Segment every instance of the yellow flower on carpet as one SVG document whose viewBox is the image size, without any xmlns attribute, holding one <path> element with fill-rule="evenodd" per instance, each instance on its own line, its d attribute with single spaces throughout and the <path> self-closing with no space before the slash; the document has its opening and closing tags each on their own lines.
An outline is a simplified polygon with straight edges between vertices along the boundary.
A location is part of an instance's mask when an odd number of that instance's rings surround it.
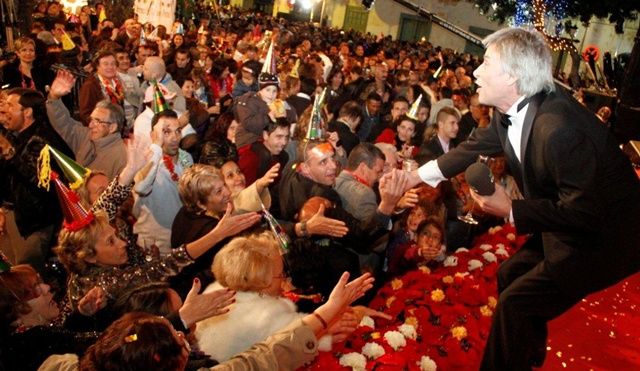
<svg viewBox="0 0 640 371">
<path fill-rule="evenodd" d="M 516 238 L 515 234 L 511 233 L 508 233 L 510 234 L 506 234 L 508 235 L 506 236 L 509 241 L 515 241 L 516 239 Z"/>
<path fill-rule="evenodd" d="M 392 304 L 396 299 L 396 297 L 394 296 L 389 297 L 386 301 L 386 304 L 387 308 L 390 308 Z"/>
<path fill-rule="evenodd" d="M 467 272 L 458 272 L 453 276 L 460 278 L 464 278 L 470 274 Z"/>
<path fill-rule="evenodd" d="M 488 300 L 488 304 L 490 308 L 494 309 L 496 307 L 497 303 L 497 299 L 495 297 L 491 296 L 489 296 Z"/>
<path fill-rule="evenodd" d="M 440 301 L 444 300 L 445 296 L 444 292 L 440 289 L 436 289 L 431 292 L 431 299 L 436 302 L 440 302 Z"/>
<path fill-rule="evenodd" d="M 404 323 L 410 325 L 415 326 L 413 327 L 418 328 L 418 321 L 416 317 L 407 317 Z"/>
<path fill-rule="evenodd" d="M 442 278 L 442 282 L 446 284 L 450 284 L 454 282 L 454 278 L 452 276 L 448 275 Z"/>
<path fill-rule="evenodd" d="M 430 274 L 431 272 L 430 268 L 429 268 L 426 266 L 420 266 L 419 269 L 422 273 L 426 274 Z"/>
<path fill-rule="evenodd" d="M 398 290 L 403 287 L 403 281 L 400 279 L 396 278 L 391 281 L 391 285 L 393 289 L 394 290 Z"/>
<path fill-rule="evenodd" d="M 482 315 L 486 317 L 490 317 L 493 315 L 493 311 L 492 310 L 488 305 L 483 305 L 485 306 L 480 307 L 480 311 Z"/>
<path fill-rule="evenodd" d="M 466 328 L 462 326 L 456 326 L 451 329 L 451 333 L 453 337 L 460 341 L 461 340 L 467 337 L 468 333 Z"/>
<path fill-rule="evenodd" d="M 370 338 L 375 340 L 380 338 L 381 336 L 380 332 L 372 332 L 370 336 L 372 337 Z"/>
</svg>

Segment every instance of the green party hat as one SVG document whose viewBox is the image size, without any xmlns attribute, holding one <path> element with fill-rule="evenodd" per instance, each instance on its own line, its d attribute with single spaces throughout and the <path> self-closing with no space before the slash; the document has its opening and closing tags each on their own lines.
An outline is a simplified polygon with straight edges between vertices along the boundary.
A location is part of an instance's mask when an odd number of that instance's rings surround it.
<svg viewBox="0 0 640 371">
<path fill-rule="evenodd" d="M 154 114 L 157 114 L 164 111 L 169 109 L 169 105 L 168 105 L 162 92 L 157 82 L 153 81 L 154 90 L 153 107 Z"/>
<path fill-rule="evenodd" d="M 83 167 L 72 159 L 52 147 L 46 144 L 42 149 L 37 163 L 39 186 L 49 190 L 50 175 L 51 171 L 50 160 L 50 155 L 52 155 L 58 165 L 63 172 L 70 184 L 70 188 L 75 190 L 82 185 L 91 173 L 91 171 L 87 168 Z"/>
</svg>

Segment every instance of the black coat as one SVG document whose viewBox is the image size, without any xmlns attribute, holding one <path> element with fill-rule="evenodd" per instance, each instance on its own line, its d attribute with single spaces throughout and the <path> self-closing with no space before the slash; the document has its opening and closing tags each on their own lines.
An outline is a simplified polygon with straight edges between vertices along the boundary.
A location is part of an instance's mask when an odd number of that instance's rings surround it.
<svg viewBox="0 0 640 371">
<path fill-rule="evenodd" d="M 184 244 L 192 242 L 202 237 L 212 230 L 217 226 L 219 219 L 202 214 L 189 211 L 184 205 L 176 216 L 172 225 L 171 242 L 172 248 L 177 248 Z M 195 259 L 194 263 L 183 268 L 181 272 L 169 280 L 171 285 L 180 295 L 184 299 L 191 288 L 193 279 L 197 277 L 200 279 L 202 287 L 205 287 L 214 281 L 213 273 L 211 271 L 211 266 L 216 253 L 228 242 L 227 238 L 214 246 L 202 255 Z"/>
<path fill-rule="evenodd" d="M 59 226 L 61 219 L 61 212 L 55 189 L 52 183 L 49 190 L 38 187 L 37 161 L 43 147 L 48 144 L 73 159 L 73 153 L 66 144 L 47 122 L 35 122 L 20 133 L 10 133 L 6 135 L 15 148 L 15 155 L 10 161 L 0 160 L 0 180 L 3 184 L 0 194 L 0 202 L 7 203 L 14 209 L 17 227 L 22 237 L 26 237 L 36 231 L 51 225 Z M 52 169 L 62 174 L 53 158 L 51 162 Z"/>
<path fill-rule="evenodd" d="M 18 68 L 18 64 L 14 63 L 8 65 L 4 68 L 2 76 L 3 80 L 3 85 L 8 85 L 8 88 L 16 88 L 29 87 L 31 80 L 29 77 L 23 75 Z M 50 69 L 36 65 L 32 68 L 31 73 L 36 90 L 40 91 L 45 97 L 47 94 L 46 86 L 50 85 L 55 77 L 53 73 Z M 23 87 L 23 80 L 27 85 Z"/>
<path fill-rule="evenodd" d="M 14 333 L 8 336 L 3 335 L 3 338 L 0 344 L 0 369 L 11 370 L 37 370 L 44 361 L 51 355 L 56 354 L 74 353 L 81 357 L 88 347 L 92 345 L 97 339 L 100 333 L 96 332 L 73 332 L 57 326 L 37 326 L 20 333 Z"/>
<path fill-rule="evenodd" d="M 359 137 L 354 133 L 351 130 L 344 122 L 338 120 L 334 120 L 328 123 L 328 131 L 333 132 L 337 132 L 340 142 L 347 155 L 348 156 L 352 149 L 360 143 Z"/>
<path fill-rule="evenodd" d="M 501 125 L 498 112 L 489 127 L 476 130 L 470 138 L 455 149 L 437 159 L 438 165 L 445 177 L 451 177 L 463 171 L 481 155 L 504 152 L 511 171 L 524 195 L 524 200 L 513 200 L 512 211 L 517 231 L 522 234 L 532 233 L 541 235 L 545 269 L 564 291 L 573 295 L 584 295 L 610 285 L 640 269 L 640 229 L 637 225 L 637 218 L 640 213 L 640 183 L 628 160 L 620 150 L 616 142 L 594 114 L 579 104 L 558 86 L 555 92 L 532 96 L 523 126 L 521 150 L 522 166 L 507 139 L 507 129 Z"/>
</svg>

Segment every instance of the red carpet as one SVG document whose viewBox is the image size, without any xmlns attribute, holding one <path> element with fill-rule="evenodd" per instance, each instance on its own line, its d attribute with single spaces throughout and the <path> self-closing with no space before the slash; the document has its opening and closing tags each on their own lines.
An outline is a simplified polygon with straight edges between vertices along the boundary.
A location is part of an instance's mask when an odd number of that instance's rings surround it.
<svg viewBox="0 0 640 371">
<path fill-rule="evenodd" d="M 546 371 L 561 370 L 640 370 L 640 274 L 636 274 L 614 286 L 589 296 L 565 314 L 550 323 L 549 328 L 548 352 L 544 366 L 540 370 Z"/>
<path fill-rule="evenodd" d="M 513 226 L 507 225 L 491 230 L 477 239 L 472 250 L 455 252 L 456 264 L 412 271 L 389 282 L 380 289 L 369 306 L 392 316 L 392 321 L 377 320 L 359 327 L 344 343 L 335 344 L 331 352 L 322 352 L 314 364 L 306 369 L 315 370 L 348 370 L 352 368 L 365 370 L 435 370 L 478 370 L 495 306 L 496 289 L 495 276 L 499 264 L 521 246 L 525 238 L 514 234 Z M 640 272 L 614 286 L 586 298 L 566 313 L 549 324 L 548 354 L 541 371 L 558 370 L 640 370 Z M 415 330 L 414 334 L 398 332 L 401 325 Z"/>
</svg>

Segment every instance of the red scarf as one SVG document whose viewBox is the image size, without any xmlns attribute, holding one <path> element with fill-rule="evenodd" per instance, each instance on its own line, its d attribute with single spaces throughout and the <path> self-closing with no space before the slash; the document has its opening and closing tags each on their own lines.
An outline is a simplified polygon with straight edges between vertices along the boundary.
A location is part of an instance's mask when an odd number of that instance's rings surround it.
<svg viewBox="0 0 640 371">
<path fill-rule="evenodd" d="M 173 163 L 173 159 L 168 155 L 163 155 L 163 162 L 165 166 L 169 172 L 173 181 L 177 182 L 179 181 L 179 177 L 177 173 L 175 173 L 175 164 Z"/>
<path fill-rule="evenodd" d="M 119 78 L 112 79 L 115 85 L 115 91 L 110 81 L 104 79 L 98 75 L 97 75 L 109 98 L 112 103 L 120 105 L 123 105 L 124 101 L 124 90 Z"/>
</svg>

